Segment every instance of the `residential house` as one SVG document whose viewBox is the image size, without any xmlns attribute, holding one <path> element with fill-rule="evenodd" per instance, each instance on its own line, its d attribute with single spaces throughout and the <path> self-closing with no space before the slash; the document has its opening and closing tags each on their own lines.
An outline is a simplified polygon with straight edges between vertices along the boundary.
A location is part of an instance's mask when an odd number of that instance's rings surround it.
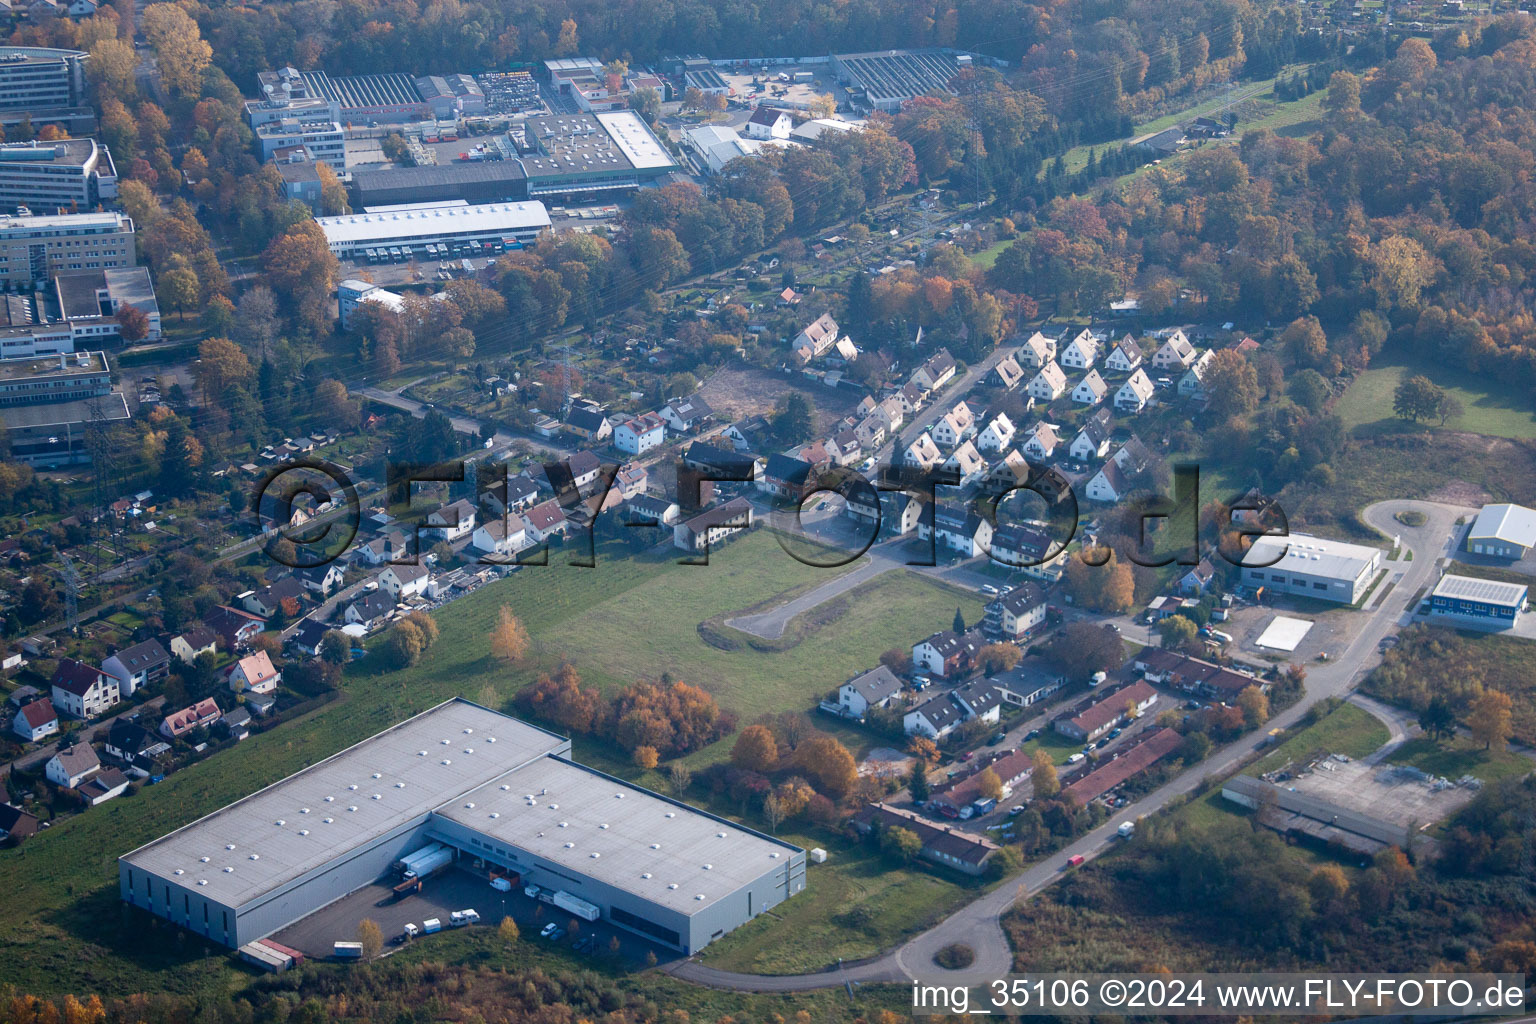
<svg viewBox="0 0 1536 1024">
<path fill-rule="evenodd" d="M 939 825 L 913 811 L 875 802 L 853 818 L 851 824 L 858 832 L 867 833 L 872 829 L 900 827 L 916 833 L 922 844 L 920 855 L 925 859 L 971 876 L 980 876 L 986 869 L 987 861 L 1000 847 L 985 838 L 947 826 Z"/>
<path fill-rule="evenodd" d="M 103 662 L 102 670 L 117 681 L 122 696 L 130 696 L 140 688 L 159 682 L 169 675 L 171 657 L 157 640 L 149 639 L 115 652 Z"/>
<path fill-rule="evenodd" d="M 1062 796 L 1071 798 L 1078 806 L 1085 806 L 1179 749 L 1184 741 L 1182 735 L 1172 728 L 1150 728 L 1139 736 L 1135 743 L 1107 762 L 1101 762 L 1092 770 L 1076 778 L 1062 789 Z M 1236 778 L 1252 778 L 1245 775 Z"/>
<path fill-rule="evenodd" d="M 990 678 L 1005 702 L 1020 707 L 1029 707 L 1052 696 L 1067 684 L 1067 677 L 1061 674 L 1055 665 L 1043 658 L 1026 656 L 1015 668 Z"/>
<path fill-rule="evenodd" d="M 216 633 L 224 643 L 227 650 L 233 653 L 245 648 L 255 635 L 265 630 L 266 620 L 259 616 L 228 606 L 217 606 L 204 615 L 204 623 Z"/>
<path fill-rule="evenodd" d="M 237 595 L 235 599 L 243 609 L 251 614 L 265 618 L 272 618 L 284 612 L 284 602 L 290 602 L 289 608 L 296 614 L 305 592 L 305 586 L 297 576 L 287 576 L 263 587 Z"/>
<path fill-rule="evenodd" d="M 326 564 L 309 567 L 302 567 L 295 570 L 294 576 L 302 585 L 304 590 L 316 595 L 322 599 L 330 596 L 332 592 L 341 587 L 344 581 L 344 572 L 337 562 L 330 562 Z"/>
<path fill-rule="evenodd" d="M 1052 402 L 1065 392 L 1067 385 L 1067 378 L 1058 364 L 1054 360 L 1041 368 L 1030 382 L 1027 389 L 1031 397 L 1040 402 Z"/>
<path fill-rule="evenodd" d="M 888 707 L 898 698 L 903 688 L 902 681 L 886 666 L 882 665 L 859 675 L 840 685 L 838 703 L 846 716 L 863 719 L 871 709 Z"/>
<path fill-rule="evenodd" d="M 1018 429 L 1004 413 L 998 412 L 980 432 L 976 440 L 976 447 L 982 451 L 1001 452 L 1010 447 Z"/>
<path fill-rule="evenodd" d="M 225 735 L 234 740 L 239 741 L 248 737 L 250 733 L 250 725 L 252 721 L 252 715 L 245 707 L 238 705 L 222 716 L 218 724 Z"/>
<path fill-rule="evenodd" d="M 915 383 L 908 382 L 895 392 L 894 396 L 908 415 L 914 414 L 922 409 L 926 403 L 926 392 Z"/>
<path fill-rule="evenodd" d="M 1098 460 L 1106 455 L 1109 449 L 1112 429 L 1109 409 L 1101 407 L 1085 420 L 1081 428 L 1069 447 L 1069 455 L 1073 460 L 1084 463 Z"/>
<path fill-rule="evenodd" d="M 696 431 L 713 417 L 713 411 L 700 395 L 695 395 L 688 398 L 675 399 L 662 408 L 659 414 L 670 429 L 677 433 L 686 433 Z"/>
<path fill-rule="evenodd" d="M 159 728 L 160 734 L 169 739 L 176 739 L 199 727 L 208 728 L 215 724 L 221 717 L 221 711 L 213 698 L 205 698 L 195 704 L 171 713 L 163 719 Z"/>
<path fill-rule="evenodd" d="M 839 336 L 839 327 L 836 320 L 828 313 L 824 313 L 795 336 L 790 347 L 797 360 L 803 365 L 822 355 L 834 346 Z"/>
<path fill-rule="evenodd" d="M 982 629 L 989 639 L 1019 642 L 1044 623 L 1047 611 L 1047 601 L 1043 590 L 1033 582 L 1025 581 L 1006 594 L 1000 595 L 987 604 Z"/>
<path fill-rule="evenodd" d="M 507 557 L 528 546 L 527 532 L 522 517 L 508 517 L 486 520 L 476 528 L 471 540 L 471 547 L 483 555 Z"/>
<path fill-rule="evenodd" d="M 706 552 L 739 531 L 750 529 L 753 521 L 753 508 L 745 498 L 738 497 L 707 510 L 674 526 L 674 546 L 682 550 L 694 552 Z"/>
<path fill-rule="evenodd" d="M 969 770 L 962 776 L 935 789 L 931 795 L 927 807 L 948 818 L 969 817 L 967 809 L 986 797 L 982 790 L 981 776 L 989 770 L 997 777 L 1002 786 L 1003 799 L 1012 796 L 1015 787 L 1031 775 L 1033 768 L 1033 755 L 1031 751 L 1019 749 L 971 761 Z"/>
<path fill-rule="evenodd" d="M 785 287 L 781 292 L 776 300 L 776 305 L 783 306 L 791 306 L 796 305 L 801 301 L 800 297 L 793 288 Z"/>
<path fill-rule="evenodd" d="M 804 460 L 783 454 L 774 454 L 769 457 L 762 477 L 757 484 L 758 489 L 764 493 L 797 503 L 808 492 L 815 467 Z"/>
<path fill-rule="evenodd" d="M 945 630 L 934 634 L 914 645 L 912 655 L 913 664 L 933 676 L 944 678 L 955 678 L 968 674 L 972 669 L 981 645 L 978 637 L 971 633 L 960 635 L 951 630 Z"/>
<path fill-rule="evenodd" d="M 421 533 L 449 543 L 457 541 L 471 535 L 476 527 L 477 509 L 468 499 L 459 499 L 428 513 Z"/>
<path fill-rule="evenodd" d="M 1107 503 L 1119 501 L 1134 490 L 1145 489 L 1151 486 L 1150 473 L 1153 463 L 1152 457 L 1139 440 L 1133 437 L 1124 444 L 1116 453 L 1090 480 L 1085 490 L 1086 496 L 1093 501 Z"/>
<path fill-rule="evenodd" d="M 960 725 L 973 720 L 996 724 L 1000 719 L 1002 695 L 988 679 L 977 679 L 946 693 L 938 694 L 904 715 L 903 725 L 906 735 L 924 735 L 934 740 L 941 740 Z"/>
<path fill-rule="evenodd" d="M 628 463 L 620 466 L 614 476 L 609 494 L 617 497 L 619 502 L 644 494 L 649 484 L 649 472 L 647 467 Z"/>
<path fill-rule="evenodd" d="M 860 461 L 863 455 L 863 448 L 856 431 L 851 428 L 837 432 L 828 442 L 828 449 L 833 463 L 839 466 L 850 466 Z"/>
<path fill-rule="evenodd" d="M 281 682 L 281 672 L 273 666 L 269 656 L 265 651 L 259 651 L 237 661 L 228 673 L 228 685 L 230 690 L 237 693 L 273 694 Z"/>
<path fill-rule="evenodd" d="M 1023 452 L 1029 457 L 1037 461 L 1044 461 L 1051 458 L 1061 440 L 1057 427 L 1041 421 L 1030 431 L 1022 446 Z"/>
<path fill-rule="evenodd" d="M 387 566 L 377 577 L 380 588 L 387 593 L 397 603 L 403 602 L 411 598 L 423 595 L 430 585 L 431 573 L 425 566 L 404 564 Z"/>
<path fill-rule="evenodd" d="M 1185 370 L 1194 362 L 1196 355 L 1194 348 L 1182 331 L 1176 329 L 1152 357 L 1152 364 L 1155 369 L 1162 371 L 1173 369 Z"/>
<path fill-rule="evenodd" d="M 77 788 L 77 792 L 91 807 L 121 795 L 129 786 L 129 780 L 123 772 L 114 767 L 107 767 L 88 779 Z"/>
<path fill-rule="evenodd" d="M 373 590 L 365 593 L 347 605 L 343 611 L 343 621 L 349 625 L 361 626 L 364 630 L 371 632 L 381 627 L 395 607 L 395 602 L 385 590 Z"/>
<path fill-rule="evenodd" d="M 912 374 L 911 381 L 928 392 L 937 391 L 953 378 L 957 369 L 957 364 L 947 349 L 942 348 L 925 362 Z"/>
<path fill-rule="evenodd" d="M 989 549 L 993 530 L 992 523 L 968 506 L 960 508 L 944 506 L 926 512 L 920 517 L 917 527 L 919 538 L 926 541 L 933 538 L 937 547 L 959 558 L 969 558 L 985 554 Z"/>
<path fill-rule="evenodd" d="M 564 536 L 569 532 L 570 523 L 563 508 L 558 501 L 551 499 L 533 507 L 523 515 L 527 538 L 535 544 L 542 544 L 557 535 Z"/>
<path fill-rule="evenodd" d="M 646 495 L 636 495 L 621 506 L 623 523 L 627 526 L 639 524 L 663 526 L 672 526 L 678 521 L 680 509 L 677 503 L 665 498 Z"/>
<path fill-rule="evenodd" d="M 1203 595 L 1215 579 L 1215 567 L 1209 557 L 1202 557 L 1199 562 L 1178 578 L 1177 585 L 1180 593 L 1186 596 L 1198 598 Z"/>
<path fill-rule="evenodd" d="M 61 750 L 48 760 L 45 767 L 45 775 L 47 779 L 62 788 L 74 789 L 101 768 L 101 762 L 94 748 L 88 743 L 80 742 L 67 749 Z"/>
<path fill-rule="evenodd" d="M 882 411 L 877 409 L 861 419 L 854 428 L 855 435 L 862 448 L 873 451 L 881 446 L 889 432 L 889 421 Z"/>
<path fill-rule="evenodd" d="M 930 432 L 935 442 L 941 446 L 949 448 L 958 444 L 969 435 L 975 424 L 975 416 L 965 401 L 958 402 L 950 411 L 936 421 L 930 428 Z"/>
<path fill-rule="evenodd" d="M 1060 717 L 1052 724 L 1057 732 L 1080 742 L 1092 742 L 1107 733 L 1127 719 L 1129 707 L 1134 706 L 1137 716 L 1145 711 L 1158 700 L 1157 690 L 1144 681 L 1139 680 L 1114 691 L 1106 693 L 1071 716 Z"/>
<path fill-rule="evenodd" d="M 1016 357 L 1022 367 L 1038 370 L 1055 361 L 1057 349 L 1057 341 L 1036 331 L 1018 350 Z"/>
<path fill-rule="evenodd" d="M 52 703 L 59 712 L 83 719 L 95 718 L 120 702 L 121 694 L 118 681 L 95 667 L 66 656 L 60 659 L 51 681 Z"/>
<path fill-rule="evenodd" d="M 1012 489 L 1024 486 L 1028 483 L 1032 470 L 1025 456 L 1016 448 L 1011 450 L 993 466 L 988 475 L 988 482 L 1004 489 Z"/>
<path fill-rule="evenodd" d="M 732 482 L 755 483 L 760 475 L 761 469 L 757 460 L 742 452 L 723 449 L 704 442 L 695 442 L 686 449 L 683 456 L 684 466 L 715 482 Z"/>
<path fill-rule="evenodd" d="M 1247 355 L 1261 349 L 1261 343 L 1250 336 L 1245 336 L 1232 347 L 1240 354 Z"/>
<path fill-rule="evenodd" d="M 1270 689 L 1270 683 L 1243 669 L 1218 665 L 1208 661 L 1163 648 L 1145 647 L 1134 657 L 1133 666 L 1146 680 L 1166 685 L 1209 700 L 1233 704 L 1244 690 L 1253 687 L 1263 692 Z"/>
<path fill-rule="evenodd" d="M 495 487 L 480 493 L 479 500 L 494 515 L 504 515 L 531 507 L 539 502 L 541 493 L 537 483 L 525 472 L 502 479 Z M 385 558 L 371 564 L 378 564 L 383 561 L 398 561 L 404 558 L 404 539 L 402 535 L 398 555 L 392 558 Z"/>
<path fill-rule="evenodd" d="M 849 365 L 857 359 L 859 352 L 858 348 L 849 337 L 843 336 L 833 347 L 827 355 L 828 364 L 841 365 Z M 829 387 L 831 378 L 828 378 Z"/>
<path fill-rule="evenodd" d="M 748 138 L 757 139 L 788 139 L 795 126 L 793 117 L 786 111 L 760 105 L 756 107 L 746 123 L 745 130 Z"/>
<path fill-rule="evenodd" d="M 36 835 L 40 828 L 40 822 L 35 816 L 26 811 L 8 804 L 2 804 L 0 808 L 0 840 L 14 839 L 20 841 Z"/>
<path fill-rule="evenodd" d="M 884 415 L 887 425 L 887 436 L 891 435 L 901 427 L 905 420 L 907 413 L 904 405 L 893 396 L 883 399 L 878 406 L 878 410 Z"/>
<path fill-rule="evenodd" d="M 129 768 L 144 772 L 157 767 L 159 759 L 171 749 L 162 737 L 137 722 L 121 718 L 114 721 L 108 731 L 104 744 L 106 754 Z"/>
<path fill-rule="evenodd" d="M 401 530 L 391 529 L 358 545 L 354 549 L 355 561 L 370 566 L 375 566 L 405 559 L 408 551 L 407 538 Z M 481 496 L 483 500 L 490 500 L 492 491 Z M 531 489 L 532 482 L 524 480 Z M 505 492 L 504 488 L 501 494 L 504 498 Z"/>
<path fill-rule="evenodd" d="M 52 703 L 48 698 L 42 698 L 23 705 L 16 713 L 13 723 L 13 732 L 27 742 L 37 742 L 59 732 L 59 717 Z"/>
<path fill-rule="evenodd" d="M 958 476 L 958 486 L 966 487 L 984 478 L 988 468 L 986 461 L 980 454 L 972 441 L 967 440 L 960 444 L 943 464 L 943 468 L 955 472 Z"/>
<path fill-rule="evenodd" d="M 1141 412 L 1153 397 L 1155 390 L 1153 383 L 1144 370 L 1137 368 L 1115 393 L 1114 406 L 1119 411 L 1135 414 Z"/>
<path fill-rule="evenodd" d="M 604 410 L 598 407 L 577 405 L 572 408 L 566 418 L 566 431 L 591 443 L 601 443 L 613 435 L 613 427 Z"/>
<path fill-rule="evenodd" d="M 619 451 L 632 455 L 640 455 L 662 444 L 665 439 L 665 421 L 655 413 L 644 413 L 620 424 L 614 431 L 614 445 Z"/>
<path fill-rule="evenodd" d="M 204 625 L 196 625 L 171 638 L 170 651 L 180 661 L 188 665 L 192 665 L 201 654 L 216 654 L 218 636 L 213 630 Z"/>
<path fill-rule="evenodd" d="M 1013 355 L 1007 355 L 997 363 L 989 375 L 989 381 L 1005 390 L 1010 391 L 1019 386 L 1026 379 L 1026 372 Z"/>
<path fill-rule="evenodd" d="M 903 452 L 903 460 L 905 464 L 927 470 L 938 464 L 944 458 L 930 434 L 925 431 L 916 438 Z"/>
<path fill-rule="evenodd" d="M 1196 398 L 1204 397 L 1204 381 L 1214 354 L 1209 350 L 1205 350 L 1194 360 L 1178 382 L 1177 391 L 1180 396 Z"/>
<path fill-rule="evenodd" d="M 1097 405 L 1104 400 L 1110 390 L 1096 369 L 1089 371 L 1082 381 L 1073 389 L 1072 399 L 1076 404 Z"/>
<path fill-rule="evenodd" d="M 325 634 L 333 627 L 312 618 L 305 618 L 296 625 L 286 638 L 286 643 L 299 653 L 311 657 L 319 657 Z"/>
<path fill-rule="evenodd" d="M 994 531 L 990 547 L 990 554 L 993 560 L 1001 564 L 1019 568 L 1035 566 L 1044 562 L 1054 543 L 1048 533 L 1038 527 L 1028 524 L 1010 524 L 999 527 Z"/>
<path fill-rule="evenodd" d="M 1084 329 L 1061 352 L 1059 362 L 1063 367 L 1081 370 L 1087 370 L 1093 367 L 1098 358 L 1100 346 L 1098 341 L 1089 330 Z"/>
<path fill-rule="evenodd" d="M 1105 364 L 1108 370 L 1115 373 L 1129 373 L 1139 368 L 1144 358 L 1140 347 L 1133 337 L 1128 334 L 1116 343 Z"/>
</svg>

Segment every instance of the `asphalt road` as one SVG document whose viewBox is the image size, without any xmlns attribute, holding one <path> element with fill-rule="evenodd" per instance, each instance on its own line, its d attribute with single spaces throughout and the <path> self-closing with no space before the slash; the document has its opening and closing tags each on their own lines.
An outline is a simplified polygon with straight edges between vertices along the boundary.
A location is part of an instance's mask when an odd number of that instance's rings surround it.
<svg viewBox="0 0 1536 1024">
<path fill-rule="evenodd" d="M 1206 777 L 1221 777 L 1258 752 L 1267 729 L 1243 737 L 1129 806 L 1046 861 L 1036 863 L 895 950 L 867 961 L 814 974 L 763 976 L 717 970 L 695 960 L 684 961 L 667 969 L 675 976 L 712 988 L 766 992 L 802 991 L 853 983 L 903 983 L 911 979 L 940 984 L 980 984 L 1005 975 L 1012 969 L 1012 955 L 999 919 L 1018 901 L 1062 879 L 1067 859 L 1079 855 L 1090 860 L 1108 848 L 1120 823 L 1156 813 L 1176 797 L 1192 793 Z M 1411 619 L 1410 598 L 1429 582 L 1451 549 L 1456 517 L 1476 510 L 1429 502 L 1402 500 L 1373 504 L 1362 513 L 1366 522 L 1389 536 L 1397 535 L 1416 557 L 1402 564 L 1402 578 L 1378 603 L 1353 641 L 1328 662 L 1309 665 L 1304 698 L 1269 721 L 1270 728 L 1289 728 L 1297 724 L 1312 706 L 1325 698 L 1345 696 L 1378 660 L 1378 642 Z M 957 971 L 938 967 L 932 959 L 938 951 L 957 942 L 972 947 L 976 956 L 971 966 Z M 1406 527 L 1393 518 L 1397 512 L 1413 509 L 1424 513 L 1427 521 L 1420 527 Z"/>
</svg>

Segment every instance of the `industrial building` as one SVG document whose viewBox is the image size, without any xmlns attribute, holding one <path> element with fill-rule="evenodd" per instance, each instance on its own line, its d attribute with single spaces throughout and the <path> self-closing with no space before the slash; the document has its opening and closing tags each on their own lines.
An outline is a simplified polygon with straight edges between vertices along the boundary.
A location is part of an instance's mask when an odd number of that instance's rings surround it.
<svg viewBox="0 0 1536 1024">
<path fill-rule="evenodd" d="M 1378 548 L 1335 541 L 1302 534 L 1268 536 L 1257 538 L 1242 559 L 1242 582 L 1251 587 L 1343 604 L 1354 604 L 1364 596 L 1380 566 L 1382 553 Z"/>
<path fill-rule="evenodd" d="M 436 842 L 452 849 L 461 865 L 517 872 L 523 881 L 584 902 L 614 924 L 689 955 L 804 889 L 804 850 L 569 761 L 571 741 L 456 697 L 119 858 L 122 900 L 233 949 L 261 939 L 383 876 L 394 863 Z"/>
<path fill-rule="evenodd" d="M 369 249 L 388 248 L 413 250 L 431 245 L 459 245 L 490 246 L 497 251 L 531 244 L 551 223 L 545 206 L 537 201 L 478 205 L 433 204 L 370 208 L 370 212 L 316 218 L 337 258 L 359 260 Z"/>
<path fill-rule="evenodd" d="M 949 82 L 972 60 L 968 54 L 957 56 L 934 50 L 915 51 L 892 50 L 832 56 L 832 65 L 840 83 L 846 87 L 854 104 L 863 108 L 890 113 L 897 113 L 904 103 L 918 96 L 949 92 Z"/>
<path fill-rule="evenodd" d="M 1447 574 L 1437 583 L 1430 595 L 1430 614 L 1433 619 L 1459 626 L 1485 630 L 1506 630 L 1517 626 L 1528 596 L 1528 585 Z"/>
<path fill-rule="evenodd" d="M 35 118 L 49 110 L 80 107 L 86 103 L 86 86 L 84 67 L 88 54 L 77 50 L 45 47 L 3 46 L 0 50 L 0 109 L 31 112 Z"/>
<path fill-rule="evenodd" d="M 42 359 L 0 361 L 0 417 L 9 435 L 11 458 L 43 469 L 90 460 L 87 442 L 92 422 L 104 425 L 128 420 L 129 414 L 123 394 L 112 390 L 110 366 L 104 353 L 96 352 Z"/>
<path fill-rule="evenodd" d="M 1485 505 L 1468 531 L 1466 545 L 1468 552 L 1514 561 L 1522 559 L 1536 547 L 1536 510 L 1515 504 L 1504 503 Z"/>
<path fill-rule="evenodd" d="M 144 312 L 150 323 L 145 340 L 158 340 L 161 329 L 160 314 L 146 267 L 121 267 L 110 269 L 65 271 L 54 278 L 52 289 L 0 297 L 0 359 L 16 360 L 65 354 L 121 338 L 121 326 L 115 317 L 124 305 L 134 305 Z"/>
<path fill-rule="evenodd" d="M 0 284 L 15 286 L 31 285 L 67 270 L 131 267 L 136 259 L 134 222 L 121 212 L 108 212 L 31 216 L 0 215 Z"/>
<path fill-rule="evenodd" d="M 18 211 L 22 208 L 45 214 L 63 210 L 73 212 L 88 211 L 117 195 L 117 175 L 108 150 L 90 138 L 7 144 L 0 146 L 0 211 Z"/>
<path fill-rule="evenodd" d="M 397 124 L 426 119 L 431 116 L 431 107 L 409 75 L 398 73 L 332 78 L 323 71 L 301 72 L 291 67 L 257 73 L 263 97 L 247 104 L 247 118 L 261 119 L 266 111 L 289 110 L 289 116 L 320 117 L 346 125 L 378 123 Z"/>
</svg>

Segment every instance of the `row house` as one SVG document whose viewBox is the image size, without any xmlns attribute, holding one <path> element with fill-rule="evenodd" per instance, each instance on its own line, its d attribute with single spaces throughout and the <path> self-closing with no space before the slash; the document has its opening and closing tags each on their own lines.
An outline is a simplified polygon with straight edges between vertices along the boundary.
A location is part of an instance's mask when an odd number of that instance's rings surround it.
<svg viewBox="0 0 1536 1024">
<path fill-rule="evenodd" d="M 937 547 L 962 558 L 970 558 L 986 554 L 989 549 L 993 531 L 990 521 L 969 508 L 930 507 L 931 511 L 925 511 L 918 520 L 917 529 L 919 538 L 925 541 L 933 540 Z"/>
<path fill-rule="evenodd" d="M 674 546 L 684 551 L 705 552 L 716 547 L 723 541 L 739 532 L 750 529 L 753 523 L 753 508 L 746 498 L 737 497 L 677 524 L 673 527 Z"/>
<path fill-rule="evenodd" d="M 907 735 L 923 735 L 936 741 L 942 739 L 960 725 L 977 720 L 994 725 L 1000 720 L 1003 698 L 997 687 L 987 679 L 977 679 L 948 692 L 937 695 L 904 716 L 903 727 Z"/>
</svg>

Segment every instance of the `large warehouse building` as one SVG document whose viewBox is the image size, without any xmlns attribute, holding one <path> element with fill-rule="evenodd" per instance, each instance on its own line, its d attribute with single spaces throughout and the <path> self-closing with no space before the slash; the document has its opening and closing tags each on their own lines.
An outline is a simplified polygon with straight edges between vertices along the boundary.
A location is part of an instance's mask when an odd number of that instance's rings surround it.
<svg viewBox="0 0 1536 1024">
<path fill-rule="evenodd" d="M 1382 553 L 1378 548 L 1335 541 L 1302 534 L 1267 536 L 1256 539 L 1242 560 L 1242 581 L 1249 586 L 1342 604 L 1354 604 L 1363 597 L 1380 566 Z"/>
<path fill-rule="evenodd" d="M 1471 553 L 1518 561 L 1536 548 L 1536 510 L 1515 504 L 1503 503 L 1484 506 L 1469 530 L 1466 541 L 1467 548 Z"/>
<path fill-rule="evenodd" d="M 949 84 L 963 64 L 968 66 L 972 60 L 969 55 L 958 56 L 934 50 L 893 50 L 889 51 L 834 55 L 832 64 L 839 81 L 846 86 L 855 105 L 863 108 L 895 114 L 904 103 L 918 96 L 950 93 Z"/>
<path fill-rule="evenodd" d="M 397 207 L 370 208 L 368 212 L 316 218 L 326 236 L 330 250 L 339 258 L 358 260 L 367 250 L 390 247 L 414 249 L 428 245 L 470 243 L 479 246 L 489 243 L 499 248 L 514 248 L 530 244 L 552 224 L 545 206 L 537 201 L 472 205 L 453 203 L 405 205 Z"/>
<path fill-rule="evenodd" d="M 1484 630 L 1504 630 L 1516 627 L 1524 610 L 1528 594 L 1528 585 L 1447 574 L 1435 585 L 1430 598 L 1430 613 L 1433 618 L 1455 625 Z"/>
<path fill-rule="evenodd" d="M 609 922 L 689 954 L 795 894 L 805 886 L 804 850 L 569 761 L 571 741 L 461 699 L 452 699 L 119 858 L 120 890 L 123 900 L 232 948 L 263 938 L 383 876 L 394 862 L 434 841 L 451 846 L 460 856 L 520 873 L 525 883 L 569 893 L 596 906 Z"/>
</svg>

